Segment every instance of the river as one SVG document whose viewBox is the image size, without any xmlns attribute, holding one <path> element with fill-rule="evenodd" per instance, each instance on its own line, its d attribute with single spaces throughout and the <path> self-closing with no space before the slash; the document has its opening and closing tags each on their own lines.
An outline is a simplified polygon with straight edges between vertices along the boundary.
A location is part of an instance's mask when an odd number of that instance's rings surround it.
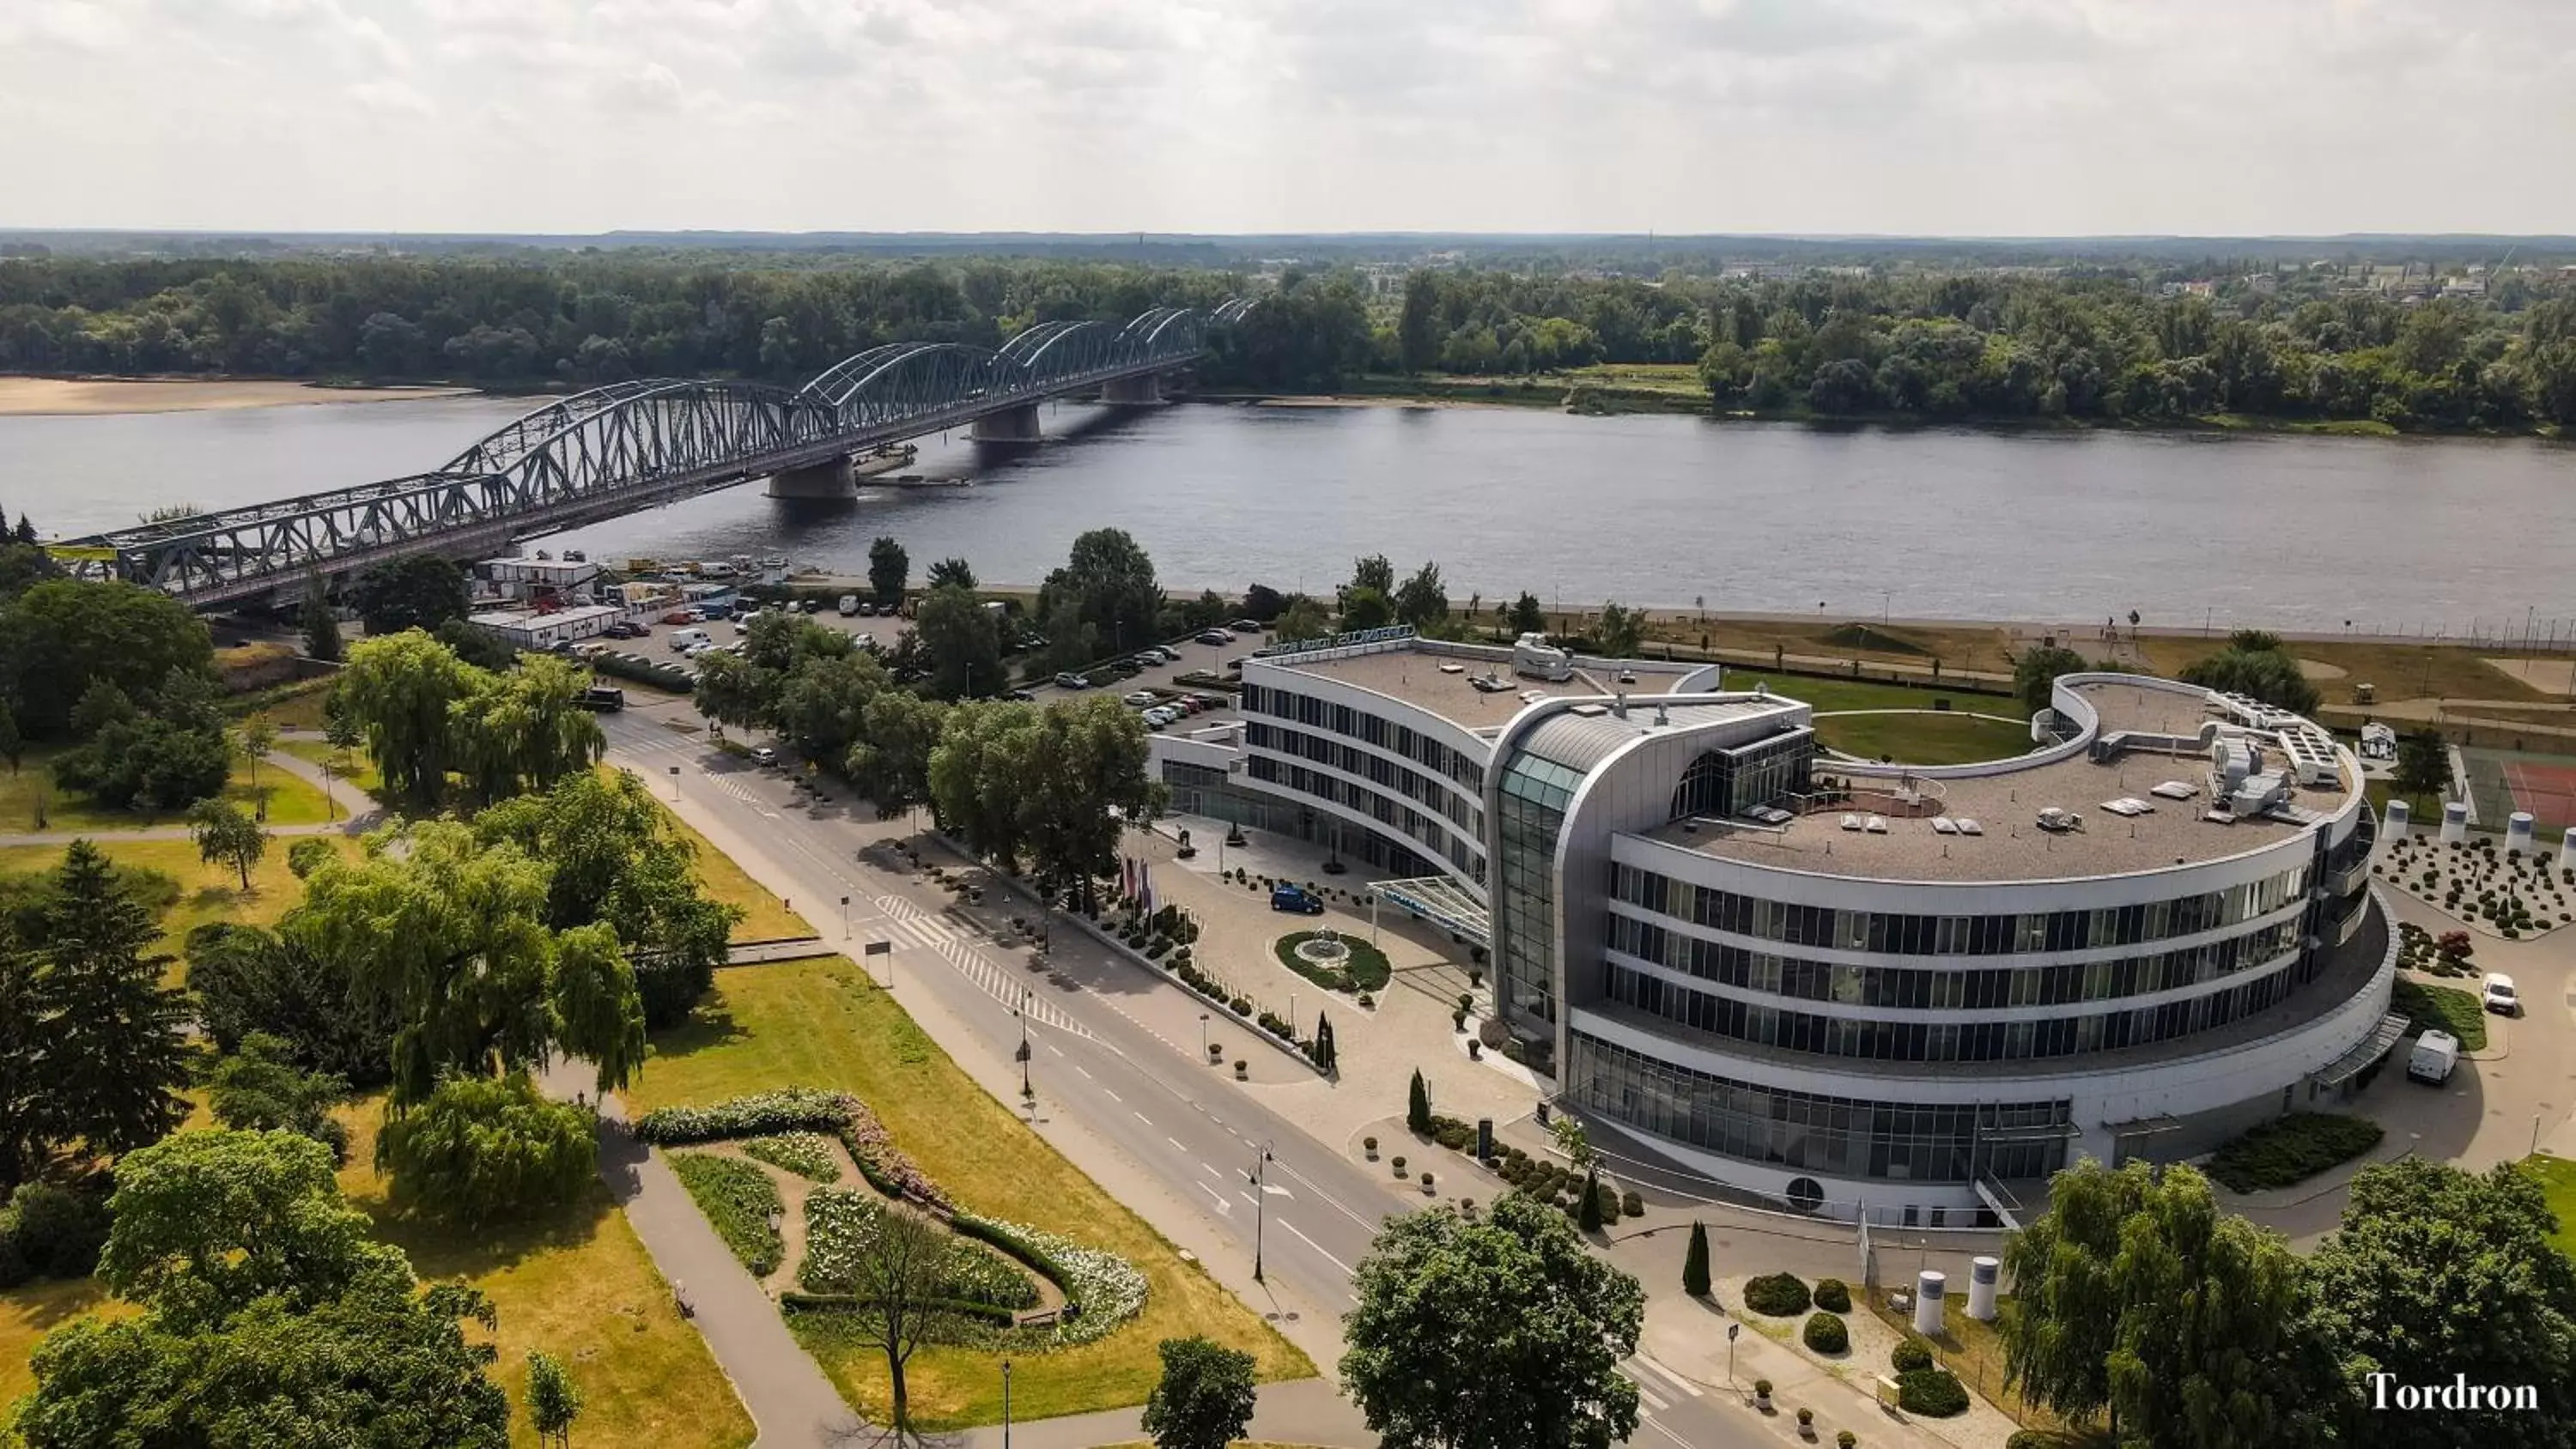
<svg viewBox="0 0 2576 1449">
<path fill-rule="evenodd" d="M 1037 582 L 1083 529 L 1114 524 L 1136 535 L 1170 587 L 1330 589 L 1360 553 L 1385 552 L 1402 571 L 1438 559 L 1452 595 L 1676 606 L 1932 618 L 2088 621 L 2137 609 L 2150 624 L 2259 623 L 2294 629 L 2464 633 L 2576 613 L 2576 446 L 2539 441 L 2057 431 L 1827 429 L 1664 416 L 1581 418 L 1535 409 L 1191 405 L 1117 414 L 1072 404 L 1047 409 L 1048 443 L 1027 450 L 928 439 L 919 471 L 974 480 L 970 488 L 865 491 L 855 504 L 782 503 L 747 485 L 551 539 L 603 558 L 786 554 L 794 563 L 859 574 L 872 538 L 891 533 L 915 565 L 958 554 L 987 581 Z M 153 414 L 0 418 L 0 502 L 53 536 L 112 528 L 160 505 L 223 507 L 430 469 L 530 405 L 521 399 L 450 399 Z"/>
</svg>

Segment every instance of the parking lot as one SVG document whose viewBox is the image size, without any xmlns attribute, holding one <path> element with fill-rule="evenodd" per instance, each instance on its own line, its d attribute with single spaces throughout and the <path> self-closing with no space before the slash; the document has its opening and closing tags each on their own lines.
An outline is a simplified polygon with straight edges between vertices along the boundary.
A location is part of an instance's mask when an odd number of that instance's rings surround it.
<svg viewBox="0 0 2576 1449">
<path fill-rule="evenodd" d="M 744 636 L 740 615 L 693 624 L 665 623 L 661 612 L 641 620 L 647 632 L 643 638 L 599 638 L 581 641 L 574 652 L 586 656 L 597 645 L 605 645 L 609 651 L 636 654 L 655 663 L 685 666 L 682 656 L 672 648 L 672 637 L 685 629 L 703 630 L 711 642 L 720 646 L 738 643 Z M 891 650 L 910 627 L 910 621 L 898 617 L 842 616 L 828 603 L 815 612 L 803 616 L 815 623 L 873 639 L 882 649 Z"/>
<path fill-rule="evenodd" d="M 1040 702 L 1101 693 L 1121 698 L 1142 690 L 1159 694 L 1201 693 L 1219 696 L 1225 703 L 1166 725 L 1167 730 L 1188 731 L 1241 719 L 1236 692 L 1203 684 L 1187 685 L 1178 682 L 1180 676 L 1201 672 L 1228 680 L 1227 663 L 1251 654 L 1268 642 L 1262 633 L 1244 633 L 1223 644 L 1203 644 L 1189 637 L 1160 645 L 1181 655 L 1179 660 L 1154 664 L 1127 678 L 1116 678 L 1104 669 L 1092 671 L 1098 683 L 1086 690 L 1071 690 L 1051 682 L 1031 689 Z"/>
</svg>

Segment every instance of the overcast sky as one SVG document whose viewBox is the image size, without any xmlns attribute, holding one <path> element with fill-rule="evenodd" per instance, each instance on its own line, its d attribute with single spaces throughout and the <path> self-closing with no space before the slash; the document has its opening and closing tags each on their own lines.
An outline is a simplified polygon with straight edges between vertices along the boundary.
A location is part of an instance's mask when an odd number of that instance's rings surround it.
<svg viewBox="0 0 2576 1449">
<path fill-rule="evenodd" d="M 1853 232 L 1986 235 L 2392 231 L 2576 232 L 2576 0 L 0 0 L 0 226 L 552 232 L 685 228 L 809 230 Z"/>
</svg>

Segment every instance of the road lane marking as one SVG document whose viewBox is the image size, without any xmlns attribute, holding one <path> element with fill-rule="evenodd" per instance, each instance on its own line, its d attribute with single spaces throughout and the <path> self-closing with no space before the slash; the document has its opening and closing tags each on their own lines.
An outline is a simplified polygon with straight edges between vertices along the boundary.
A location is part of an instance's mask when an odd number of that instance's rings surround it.
<svg viewBox="0 0 2576 1449">
<path fill-rule="evenodd" d="M 1150 1127 L 1154 1125 L 1150 1119 L 1140 1112 L 1136 1112 L 1131 1110 L 1131 1114 L 1140 1122 Z"/>
<path fill-rule="evenodd" d="M 1177 1149 L 1185 1154 L 1190 1152 L 1189 1148 L 1177 1139 L 1167 1135 L 1167 1141 Z"/>
<path fill-rule="evenodd" d="M 1282 1218 L 1277 1220 L 1280 1227 L 1296 1237 L 1347 1275 L 1355 1276 L 1355 1270 L 1348 1264 L 1343 1262 L 1327 1251 L 1291 1223 Z"/>
<path fill-rule="evenodd" d="M 1647 1408 L 1658 1411 L 1668 1410 L 1671 1406 L 1669 1402 L 1662 1399 L 1643 1384 L 1636 1375 L 1623 1371 L 1623 1376 L 1628 1378 L 1637 1392 L 1642 1402 Z"/>
<path fill-rule="evenodd" d="M 1085 1068 L 1076 1063 L 1075 1069 L 1079 1074 L 1087 1080 L 1094 1080 L 1093 1075 Z"/>
<path fill-rule="evenodd" d="M 1632 1362 L 1650 1371 L 1676 1389 L 1695 1397 L 1702 1395 L 1703 1390 L 1698 1386 L 1644 1352 L 1633 1355 Z"/>
<path fill-rule="evenodd" d="M 1051 1043 L 1041 1042 L 1049 1052 L 1061 1058 L 1066 1055 L 1062 1050 Z"/>
<path fill-rule="evenodd" d="M 1112 1101 L 1123 1103 L 1123 1098 L 1112 1089 L 1104 1087 L 1103 1091 Z"/>
<path fill-rule="evenodd" d="M 1221 1183 L 1225 1181 L 1225 1175 L 1212 1165 L 1203 1161 L 1199 1163 L 1202 1169 Z"/>
<path fill-rule="evenodd" d="M 1202 1190 L 1207 1193 L 1214 1201 L 1218 1211 L 1230 1217 L 1231 1211 L 1231 1203 L 1222 1196 L 1211 1189 L 1207 1188 L 1205 1184 L 1199 1184 Z"/>
</svg>

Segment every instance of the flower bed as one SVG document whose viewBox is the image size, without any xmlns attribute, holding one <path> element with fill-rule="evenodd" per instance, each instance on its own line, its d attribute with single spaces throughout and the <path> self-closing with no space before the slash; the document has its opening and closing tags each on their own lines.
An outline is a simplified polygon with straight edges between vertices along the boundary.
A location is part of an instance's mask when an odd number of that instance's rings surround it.
<svg viewBox="0 0 2576 1449">
<path fill-rule="evenodd" d="M 650 1144 L 667 1145 L 731 1138 L 775 1136 L 798 1131 L 824 1131 L 837 1135 L 867 1181 L 888 1196 L 907 1197 L 945 1210 L 953 1206 L 938 1186 L 897 1146 L 872 1112 L 855 1096 L 806 1088 L 790 1088 L 706 1105 L 666 1108 L 649 1113 L 635 1124 L 636 1137 Z"/>
<path fill-rule="evenodd" d="M 772 1215 L 783 1209 L 775 1184 L 760 1168 L 748 1162 L 701 1153 L 681 1153 L 670 1158 L 673 1171 L 719 1236 L 755 1277 L 764 1277 L 778 1269 L 783 1250 L 780 1234 L 772 1225 Z"/>
<path fill-rule="evenodd" d="M 1274 952 L 1283 965 L 1321 986 L 1340 992 L 1382 991 L 1391 979 L 1391 964 L 1382 951 L 1367 942 L 1337 933 L 1337 939 L 1347 952 L 1343 965 L 1336 967 L 1307 960 L 1296 951 L 1297 946 L 1322 934 L 1317 931 L 1300 931 L 1283 936 L 1274 943 Z"/>
<path fill-rule="evenodd" d="M 814 1132 L 796 1132 L 748 1139 L 737 1144 L 745 1155 L 819 1183 L 836 1183 L 841 1177 L 840 1166 L 831 1151 L 831 1139 Z"/>
<path fill-rule="evenodd" d="M 807 1242 L 805 1259 L 799 1270 L 799 1284 L 808 1294 L 846 1297 L 858 1291 L 863 1259 L 891 1208 L 851 1187 L 824 1187 L 811 1192 L 806 1201 Z M 942 1293 L 946 1299 L 1015 1313 L 1037 1307 L 1042 1297 L 1028 1276 L 976 1242 L 958 1238 L 949 1240 L 943 1267 Z"/>
<path fill-rule="evenodd" d="M 1052 1332 L 1053 1342 L 1066 1345 L 1088 1342 L 1103 1336 L 1142 1310 L 1148 1293 L 1145 1276 L 1125 1259 L 1024 1225 L 960 1214 L 958 1220 L 962 1231 L 971 1218 L 976 1234 L 1000 1245 L 1007 1240 L 1052 1265 L 1051 1275 L 1068 1298 L 1067 1308 Z"/>
</svg>

